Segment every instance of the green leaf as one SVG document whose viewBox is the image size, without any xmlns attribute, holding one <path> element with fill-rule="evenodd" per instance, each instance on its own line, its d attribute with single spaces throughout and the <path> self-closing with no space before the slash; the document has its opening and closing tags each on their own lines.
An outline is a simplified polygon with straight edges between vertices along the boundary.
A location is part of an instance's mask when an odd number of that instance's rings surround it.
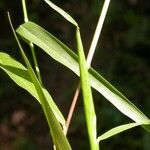
<svg viewBox="0 0 150 150">
<path fill-rule="evenodd" d="M 67 67 L 79 76 L 79 70 L 78 59 L 77 55 L 55 37 L 48 32 L 44 29 L 34 23 L 30 22 L 29 22 L 22 25 L 17 29 L 17 32 L 22 38 L 32 42 L 38 46 L 54 59 Z M 89 70 L 89 76 L 91 84 L 91 86 L 97 90 L 99 92 L 108 100 L 119 110 L 125 115 L 132 119 L 133 120 L 138 123 L 143 123 L 149 121 L 148 117 L 147 117 L 132 103 L 123 95 L 106 80 L 98 73 L 93 69 L 91 67 Z"/>
<path fill-rule="evenodd" d="M 56 11 L 60 14 L 67 20 L 71 23 L 76 26 L 78 26 L 77 22 L 67 13 L 59 7 L 55 5 L 55 4 L 48 0 L 45 0 L 46 3 Z"/>
<path fill-rule="evenodd" d="M 77 45 L 79 60 L 79 64 L 80 74 L 81 84 L 83 96 L 84 107 L 86 119 L 86 121 L 89 137 L 90 142 L 91 150 L 98 150 L 99 148 L 99 146 L 97 142 L 96 141 L 97 136 L 96 119 L 95 109 L 94 106 L 92 93 L 90 83 L 89 77 L 87 64 L 86 61 L 85 56 L 81 39 L 79 27 L 78 29 L 77 27 L 76 32 Z"/>
<path fill-rule="evenodd" d="M 33 70 L 31 65 L 20 43 L 15 31 L 11 22 L 11 20 L 9 14 L 8 15 L 8 16 L 10 24 L 12 30 L 17 43 L 19 48 L 20 52 L 21 53 L 23 58 L 32 81 L 34 85 L 40 100 L 42 108 L 46 118 L 50 131 L 50 132 L 52 136 L 53 141 L 55 145 L 58 150 L 64 149 L 69 150 L 71 149 L 70 145 L 66 137 L 63 132 L 62 128 L 56 118 L 53 112 L 51 107 L 48 102 L 43 91 L 42 86 L 40 82 L 36 76 L 34 70 Z"/>
<path fill-rule="evenodd" d="M 2 52 L 0 52 L 0 68 L 2 68 L 9 76 L 15 83 L 26 90 L 33 96 L 41 103 L 41 100 L 34 85 L 35 84 L 33 84 L 28 71 L 27 70 L 24 66 L 12 58 L 7 54 Z M 50 119 L 54 124 L 52 128 L 54 129 L 54 133 L 53 134 L 57 135 L 60 142 L 62 143 L 65 141 L 62 142 L 62 135 L 64 133 L 59 132 L 60 129 L 61 130 L 62 130 L 60 126 L 58 130 L 57 129 L 58 125 L 56 125 L 56 121 L 57 120 L 53 119 L 55 117 L 52 117 L 53 113 L 54 113 L 57 119 L 60 120 L 64 125 L 64 121 L 65 121 L 61 113 L 55 104 L 47 91 L 44 88 L 42 89 L 44 94 L 47 99 L 48 104 L 46 105 L 50 105 L 50 108 L 52 108 L 52 111 L 50 110 L 48 106 L 47 107 L 49 110 L 51 114 L 51 117 Z M 66 148 L 66 144 L 65 144 L 62 146 Z M 63 136 L 65 137 L 64 135 Z"/>
<path fill-rule="evenodd" d="M 35 87 L 31 80 L 30 76 L 26 68 L 21 64 L 12 58 L 7 54 L 2 52 L 0 52 L 0 68 L 2 68 L 9 76 L 15 83 L 26 90 L 33 96 L 41 103 L 41 101 L 38 93 L 37 92 Z M 57 127 L 56 122 L 56 121 L 57 120 L 53 119 L 55 117 L 52 117 L 53 114 L 54 113 L 57 119 L 62 123 L 64 124 L 65 122 L 63 121 L 65 121 L 61 113 L 55 104 L 47 91 L 43 87 L 43 94 L 44 92 L 46 99 L 47 97 L 48 104 L 52 109 L 54 111 L 49 113 L 51 113 L 51 117 L 50 119 L 54 124 L 52 128 L 54 129 L 54 133 L 53 134 L 57 135 L 58 138 L 60 142 L 63 143 L 64 141 L 62 142 L 62 135 L 64 133 L 58 132 L 61 130 L 62 130 L 60 126 L 58 131 Z M 62 148 L 64 147 L 67 148 L 66 145 L 67 144 L 61 144 L 63 145 Z M 49 108 L 47 105 L 47 108 L 51 111 Z M 64 136 L 63 139 L 65 136 L 63 135 Z"/>
<path fill-rule="evenodd" d="M 33 84 L 28 71 L 27 70 L 23 65 L 11 57 L 7 54 L 2 52 L 0 52 L 0 68 L 4 70 L 9 76 L 16 84 L 30 93 L 33 97 L 37 99 L 40 104 L 41 102 L 38 95 L 36 90 L 34 84 Z M 43 88 L 43 91 L 47 100 L 49 104 L 53 110 L 53 112 L 55 115 L 58 121 L 63 125 L 65 124 L 65 120 L 62 114 L 59 110 L 58 108 L 52 99 L 47 90 Z"/>
<path fill-rule="evenodd" d="M 140 125 L 149 125 L 150 123 L 150 122 L 148 122 L 143 124 L 135 123 L 130 123 L 118 126 L 110 130 L 98 137 L 97 142 L 100 142 L 101 141 L 109 138 L 120 133 L 130 129 L 136 127 Z"/>
</svg>

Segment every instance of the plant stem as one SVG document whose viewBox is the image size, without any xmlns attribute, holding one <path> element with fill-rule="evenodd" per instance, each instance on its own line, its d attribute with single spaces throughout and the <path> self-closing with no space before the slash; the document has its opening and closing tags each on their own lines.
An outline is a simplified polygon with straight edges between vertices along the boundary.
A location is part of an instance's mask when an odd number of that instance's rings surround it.
<svg viewBox="0 0 150 150">
<path fill-rule="evenodd" d="M 81 38 L 80 31 L 79 27 L 77 27 L 76 32 L 77 49 L 78 51 L 79 63 L 80 75 L 81 83 L 83 98 L 84 108 L 86 120 L 86 122 L 88 133 L 90 144 L 91 150 L 99 150 L 99 143 L 97 143 L 97 138 L 96 119 L 97 121 L 96 117 L 94 104 L 93 100 L 92 91 L 91 89 L 89 77 L 87 65 L 86 61 L 83 47 Z"/>
<path fill-rule="evenodd" d="M 34 46 L 32 42 L 31 43 L 30 41 L 29 46 L 31 50 L 32 55 L 35 68 L 36 73 L 40 83 L 41 83 L 42 86 L 42 81 L 39 68 L 38 65 L 37 58 L 36 60 L 36 55 L 34 50 Z M 24 17 L 24 22 L 28 22 L 29 21 L 28 16 L 26 5 L 26 4 L 25 0 L 22 0 L 22 5 Z"/>
<path fill-rule="evenodd" d="M 87 58 L 87 63 L 88 67 L 90 67 L 92 59 L 93 59 L 93 54 L 94 56 L 95 51 L 98 41 L 99 38 L 101 33 L 104 22 L 108 8 L 110 1 L 111 0 L 105 0 L 101 13 L 99 18 L 97 26 L 95 31 L 91 45 L 89 51 Z"/>
<path fill-rule="evenodd" d="M 68 129 L 69 128 L 72 117 L 73 114 L 77 103 L 78 98 L 80 91 L 80 82 L 79 82 L 76 89 L 72 102 L 71 106 L 70 107 L 66 122 L 64 129 L 64 134 L 67 135 Z"/>
<path fill-rule="evenodd" d="M 26 3 L 25 0 L 22 0 L 22 5 L 24 17 L 24 22 L 28 22 L 29 20 L 28 21 L 28 16 L 26 7 Z"/>
<path fill-rule="evenodd" d="M 33 61 L 34 63 L 37 76 L 41 84 L 42 84 L 42 81 L 39 68 L 38 65 L 38 64 L 35 53 L 34 48 L 34 46 L 32 42 L 29 43 L 29 44 L 31 51 L 33 59 Z"/>
</svg>

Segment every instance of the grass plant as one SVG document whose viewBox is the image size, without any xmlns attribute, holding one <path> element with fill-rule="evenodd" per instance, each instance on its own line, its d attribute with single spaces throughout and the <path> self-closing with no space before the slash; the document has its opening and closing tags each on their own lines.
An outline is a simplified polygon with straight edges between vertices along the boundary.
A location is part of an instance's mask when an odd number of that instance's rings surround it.
<svg viewBox="0 0 150 150">
<path fill-rule="evenodd" d="M 87 61 L 85 57 L 84 50 L 80 33 L 80 28 L 77 22 L 69 14 L 53 3 L 48 0 L 44 1 L 52 8 L 65 18 L 68 22 L 72 23 L 76 30 L 76 42 L 78 54 L 76 54 L 69 48 L 63 43 L 50 33 L 38 25 L 28 20 L 28 18 L 25 1 L 26 0 L 22 0 L 22 3 L 25 23 L 24 23 L 17 28 L 15 32 L 9 14 L 8 16 L 12 31 L 18 45 L 21 54 L 25 62 L 25 66 L 4 52 L 0 52 L 0 68 L 4 70 L 13 81 L 19 86 L 27 91 L 40 103 L 46 118 L 49 128 L 51 137 L 52 137 L 55 149 L 60 150 L 68 150 L 72 149 L 68 139 L 66 136 L 73 111 L 78 96 L 77 96 L 72 110 L 72 107 L 70 108 L 69 119 L 65 120 L 62 113 L 54 102 L 50 94 L 44 87 L 40 73 L 40 70 L 38 66 L 38 63 L 34 49 L 34 44 L 41 48 L 45 52 L 58 63 L 58 62 L 65 66 L 71 70 L 77 75 L 79 76 L 82 92 L 83 98 L 83 102 L 87 128 L 89 141 L 91 150 L 100 150 L 100 142 L 120 133 L 137 126 L 142 126 L 146 131 L 150 132 L 150 122 L 149 118 L 132 103 L 121 93 L 114 87 L 96 71 L 91 67 L 91 63 L 102 28 L 109 4 L 110 4 L 110 0 L 105 0 L 99 20 L 93 38 L 87 59 Z M 98 136 L 97 129 L 97 116 L 95 112 L 94 100 L 91 88 L 95 89 L 101 94 L 119 110 L 123 114 L 129 117 L 132 121 L 132 123 L 128 123 L 114 128 L 101 135 Z M 29 44 L 31 50 L 34 63 L 35 72 L 32 67 L 19 41 L 18 36 L 22 38 L 25 42 Z M 78 85 L 77 91 L 79 94 L 80 87 Z"/>
</svg>

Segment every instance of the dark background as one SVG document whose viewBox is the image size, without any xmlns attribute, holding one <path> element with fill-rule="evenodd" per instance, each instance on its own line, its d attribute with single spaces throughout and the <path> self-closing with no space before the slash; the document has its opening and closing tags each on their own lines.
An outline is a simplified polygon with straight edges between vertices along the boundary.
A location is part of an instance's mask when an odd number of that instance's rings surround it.
<svg viewBox="0 0 150 150">
<path fill-rule="evenodd" d="M 150 118 L 150 41 L 150 1 L 148 0 L 112 0 L 109 9 L 98 45 L 93 59 L 92 66 L 126 96 Z M 48 127 L 44 116 L 40 106 L 34 98 L 30 96 L 27 92 L 21 89 L 10 80 L 2 70 L 0 70 L 0 150 L 46 150 L 51 149 L 51 146 Z M 36 52 L 44 84 L 62 111 L 66 118 L 78 81 L 78 78 L 69 70 L 52 59 L 43 52 L 39 48 L 35 47 Z M 75 31 L 71 24 L 64 19 L 41 0 L 27 0 L 29 19 L 35 22 L 45 28 L 65 43 L 76 52 Z M 80 26 L 85 50 L 86 54 L 89 48 L 103 2 L 99 0 L 55 0 L 56 3 L 72 15 L 76 19 Z M 0 0 L 0 51 L 6 52 L 22 62 L 22 58 L 20 54 L 15 40 L 10 29 L 7 17 L 7 11 L 9 11 L 15 27 L 16 28 L 23 23 L 23 17 L 21 1 L 9 0 Z M 150 150 L 150 135 L 140 127 L 138 127 L 121 134 L 100 143 L 101 149 L 108 150 Z M 123 115 L 111 104 L 97 92 L 93 90 L 93 92 L 98 120 L 98 134 L 103 133 L 109 129 L 121 124 L 131 122 L 128 118 Z M 83 108 L 82 100 L 80 95 L 76 110 L 69 130 L 68 137 L 73 149 L 89 149 L 88 141 Z M 32 62 L 30 50 L 27 45 L 23 43 L 26 53 Z"/>
</svg>

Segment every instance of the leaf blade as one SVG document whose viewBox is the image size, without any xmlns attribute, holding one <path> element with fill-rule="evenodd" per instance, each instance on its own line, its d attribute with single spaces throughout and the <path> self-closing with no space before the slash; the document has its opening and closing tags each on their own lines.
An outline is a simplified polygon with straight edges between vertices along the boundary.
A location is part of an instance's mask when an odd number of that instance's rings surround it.
<svg viewBox="0 0 150 150">
<path fill-rule="evenodd" d="M 20 63 L 7 54 L 2 52 L 0 52 L 0 68 L 4 70 L 13 81 L 19 86 L 24 89 L 28 92 L 40 103 L 41 103 L 38 95 L 34 86 L 32 82 L 29 74 L 26 67 L 25 67 Z M 56 117 L 63 126 L 65 124 L 65 120 L 62 114 L 59 110 L 58 108 L 52 99 L 50 95 L 47 90 L 43 88 L 43 90 L 50 106 L 53 108 L 53 111 Z"/>
<path fill-rule="evenodd" d="M 17 29 L 17 33 L 23 38 L 31 41 L 42 49 L 49 55 L 54 59 L 67 67 L 79 76 L 79 70 L 78 59 L 77 55 L 55 37 L 48 32 L 44 29 L 34 23 L 30 22 L 29 22 L 22 25 Z M 123 95 L 106 80 L 92 68 L 89 69 L 89 70 L 91 85 L 94 88 L 99 92 L 108 100 L 119 110 L 125 115 L 127 116 L 136 122 L 141 123 L 146 122 L 150 119 L 146 116 L 132 103 Z"/>
<path fill-rule="evenodd" d="M 142 124 L 138 123 L 130 123 L 118 126 L 111 129 L 97 138 L 97 142 L 100 142 L 101 141 L 109 138 L 123 132 L 132 128 L 143 125 L 149 125 L 150 123 L 150 122 L 145 123 L 147 122 L 143 123 L 145 124 L 140 123 Z"/>
<path fill-rule="evenodd" d="M 84 109 L 86 118 L 86 123 L 88 131 L 89 138 L 91 149 L 92 150 L 99 150 L 99 146 L 96 141 L 97 134 L 96 121 L 95 107 L 94 106 L 92 93 L 90 83 L 87 64 L 85 57 L 85 56 L 81 39 L 79 27 L 78 29 L 77 27 L 76 32 L 76 37 L 79 60 L 79 64 L 80 76 L 82 90 L 83 96 Z"/>
<path fill-rule="evenodd" d="M 16 84 L 25 89 L 37 99 L 41 104 L 42 106 L 41 97 L 40 99 L 39 93 L 37 93 L 36 89 L 33 84 L 31 79 L 29 73 L 25 67 L 15 60 L 11 58 L 8 54 L 0 52 L 0 68 L 2 68 L 11 78 Z M 71 149 L 69 145 L 64 143 L 67 143 L 66 138 L 63 137 L 65 137 L 59 124 L 59 127 L 58 124 L 57 120 L 53 117 L 52 117 L 54 113 L 58 118 L 59 114 L 56 115 L 56 108 L 58 109 L 55 105 L 55 104 L 46 90 L 44 88 L 40 90 L 42 90 L 45 97 L 48 98 L 49 101 L 46 106 L 47 106 L 47 109 L 49 109 L 50 117 L 52 124 L 51 122 L 51 126 L 50 124 L 52 130 L 50 131 L 54 130 L 55 131 L 51 132 L 56 139 L 57 145 L 59 146 L 60 144 L 62 148 Z M 52 110 L 48 108 L 54 107 Z M 56 138 L 56 134 L 57 136 L 59 138 Z M 61 142 L 58 142 L 59 141 Z"/>
<path fill-rule="evenodd" d="M 62 9 L 50 1 L 49 0 L 45 0 L 46 3 L 56 11 L 60 14 L 67 20 L 71 23 L 76 26 L 78 26 L 77 22 L 66 12 Z"/>
</svg>

